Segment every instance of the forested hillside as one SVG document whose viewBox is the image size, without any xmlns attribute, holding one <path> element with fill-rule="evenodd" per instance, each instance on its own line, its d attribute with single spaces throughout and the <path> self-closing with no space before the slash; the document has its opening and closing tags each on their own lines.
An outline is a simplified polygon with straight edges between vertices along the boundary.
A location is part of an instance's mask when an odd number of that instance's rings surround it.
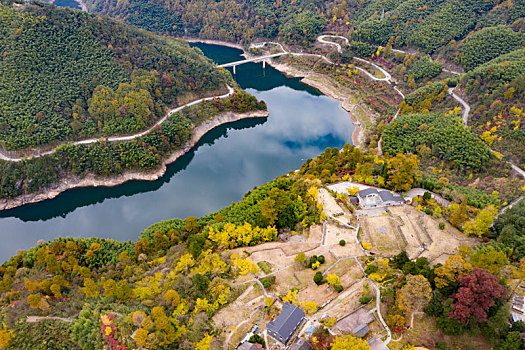
<svg viewBox="0 0 525 350">
<path fill-rule="evenodd" d="M 281 1 L 276 2 L 263 0 L 252 1 L 238 0 L 223 0 L 211 2 L 202 0 L 157 0 L 149 2 L 141 0 L 112 1 L 88 0 L 88 7 L 91 11 L 116 17 L 145 28 L 175 35 L 185 35 L 247 43 L 261 37 L 270 38 L 281 37 L 291 43 L 301 44 L 311 42 L 310 38 L 323 29 L 334 30 L 342 34 L 353 35 L 359 40 L 384 46 L 393 37 L 395 46 L 410 46 L 417 47 L 428 53 L 433 53 L 466 37 L 469 33 L 486 27 L 511 26 L 523 27 L 523 19 L 525 12 L 525 5 L 520 1 L 509 2 L 466 0 L 433 0 L 429 1 L 417 0 L 365 0 L 321 1 L 317 0 Z M 510 42 L 498 40 L 493 45 L 510 46 Z M 294 32 L 302 33 L 300 39 L 291 40 Z M 490 32 L 484 35 L 494 35 Z"/>
<path fill-rule="evenodd" d="M 151 172 L 159 168 L 164 160 L 173 152 L 185 146 L 192 136 L 194 128 L 218 115 L 229 112 L 240 113 L 266 109 L 266 104 L 260 101 L 242 90 L 238 91 L 227 99 L 220 99 L 185 108 L 181 111 L 170 116 L 157 128 L 145 135 L 130 141 L 118 142 L 110 142 L 103 140 L 94 143 L 77 145 L 69 144 L 59 146 L 54 153 L 37 158 L 25 159 L 19 162 L 12 162 L 0 160 L 0 199 L 13 198 L 17 196 L 43 192 L 47 189 L 58 187 L 64 178 L 70 178 L 81 179 L 88 175 L 93 175 L 97 177 L 106 177 L 117 176 L 129 171 L 140 172 Z"/>
<path fill-rule="evenodd" d="M 478 137 L 465 127 L 459 115 L 454 113 L 445 115 L 430 114 L 410 114 L 401 116 L 386 127 L 383 133 L 383 151 L 391 154 L 404 153 L 415 153 L 427 156 L 431 154 L 437 158 L 452 161 L 461 168 L 465 168 L 478 170 L 492 157 L 489 148 Z"/>
<path fill-rule="evenodd" d="M 273 38 L 279 35 L 289 43 L 308 44 L 324 26 L 324 15 L 320 9 L 323 5 L 318 1 L 309 0 L 287 1 L 271 1 L 265 0 L 249 1 L 227 0 L 216 1 L 196 0 L 164 0 L 148 1 L 144 0 L 108 1 L 91 0 L 87 2 L 89 11 L 109 15 L 150 30 L 154 30 L 173 35 L 181 35 L 198 36 L 202 38 L 217 39 L 238 42 L 248 43 L 259 37 Z"/>
<path fill-rule="evenodd" d="M 0 266 L 0 347 L 6 349 L 184 349 L 211 350 L 236 345 L 229 330 L 217 315 L 227 313 L 235 324 L 248 322 L 239 332 L 243 337 L 257 319 L 242 315 L 242 295 L 253 293 L 262 303 L 258 326 L 263 327 L 279 313 L 276 307 L 282 301 L 293 303 L 315 317 L 314 312 L 322 310 L 318 295 L 306 294 L 311 302 L 299 302 L 298 289 L 288 287 L 289 275 L 262 275 L 278 263 L 269 252 L 279 246 L 278 259 L 288 259 L 285 249 L 302 243 L 289 237 L 303 238 L 322 230 L 321 221 L 331 222 L 322 194 L 330 196 L 324 187 L 332 182 L 353 181 L 400 191 L 430 185 L 416 155 L 377 156 L 369 155 L 347 144 L 342 150 L 328 148 L 319 156 L 304 163 L 298 171 L 282 176 L 247 193 L 241 201 L 201 218 L 172 219 L 155 224 L 143 231 L 135 243 L 96 238 L 59 238 L 18 253 Z M 494 197 L 477 189 L 445 183 L 440 179 L 442 189 L 454 187 L 454 191 L 468 191 L 461 201 L 444 207 L 427 195 L 414 198 L 413 209 L 408 204 L 403 212 L 418 210 L 418 216 L 439 221 L 443 227 L 453 225 L 468 235 L 483 238 L 483 242 L 465 238 L 461 247 L 453 252 L 448 243 L 442 249 L 447 256 L 439 264 L 422 256 L 412 262 L 405 251 L 388 258 L 361 255 L 368 283 L 378 283 L 381 288 L 381 305 L 389 326 L 397 337 L 404 333 L 402 344 L 426 345 L 444 341 L 461 347 L 474 341 L 497 344 L 496 349 L 520 350 L 523 344 L 515 334 L 525 330 L 519 322 L 509 327 L 509 302 L 504 297 L 523 280 L 523 226 L 524 201 L 496 220 L 493 231 L 490 227 L 495 218 L 495 207 L 500 204 Z M 405 300 L 402 294 L 407 284 L 415 276 L 424 282 L 427 298 L 416 308 L 430 317 L 423 326 L 415 322 L 410 327 L 428 332 L 423 338 L 409 333 L 410 310 L 396 306 L 419 296 L 414 291 Z M 294 264 L 287 267 L 315 282 L 314 270 L 334 253 L 329 250 L 325 255 L 309 256 L 308 275 L 302 274 L 306 267 L 300 262 L 304 252 L 295 248 L 291 254 Z M 477 277 L 491 288 L 481 289 L 487 296 L 481 300 L 468 294 L 461 298 L 463 279 Z M 370 349 L 364 340 L 361 347 L 337 347 L 338 340 L 332 337 L 326 346 L 317 344 L 315 332 L 311 339 L 315 349 Z M 466 303 L 483 316 L 472 320 L 468 313 L 451 313 L 455 306 Z M 334 199 L 354 217 L 356 209 L 347 195 L 338 194 Z M 265 261 L 256 261 L 249 249 L 266 242 L 275 242 L 263 247 Z M 312 288 L 320 293 L 333 293 L 322 280 Z M 361 227 L 367 225 L 367 218 L 361 218 Z M 284 287 L 277 290 L 271 286 L 276 283 Z M 258 309 L 250 302 L 250 313 Z M 321 329 L 334 326 L 323 322 Z M 358 293 L 353 281 L 349 288 Z M 343 240 L 339 246 L 354 244 Z M 306 254 L 312 252 L 311 241 Z M 353 297 L 347 292 L 345 299 Z M 259 282 L 266 290 L 259 289 Z"/>
<path fill-rule="evenodd" d="M 43 145 L 59 141 L 98 136 L 131 133 L 144 129 L 165 114 L 167 107 L 179 104 L 223 87 L 228 78 L 214 68 L 212 62 L 183 42 L 154 35 L 119 23 L 113 20 L 37 2 L 30 6 L 15 4 L 10 0 L 1 0 L 0 8 L 0 143 L 7 149 L 20 149 Z"/>
</svg>

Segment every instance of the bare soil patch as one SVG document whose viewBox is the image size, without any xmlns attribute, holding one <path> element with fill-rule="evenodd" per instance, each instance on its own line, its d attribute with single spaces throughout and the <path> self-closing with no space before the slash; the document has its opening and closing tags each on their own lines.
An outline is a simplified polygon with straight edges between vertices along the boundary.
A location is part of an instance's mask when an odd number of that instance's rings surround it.
<svg viewBox="0 0 525 350">
<path fill-rule="evenodd" d="M 379 253 L 382 256 L 392 256 L 397 254 L 402 251 L 406 244 L 397 223 L 393 218 L 386 216 L 379 216 L 375 217 L 362 217 L 361 220 L 362 236 L 360 237 L 362 242 L 370 243 L 372 246 L 372 251 Z"/>
<path fill-rule="evenodd" d="M 309 232 L 307 237 L 305 237 L 306 242 L 320 242 L 322 238 L 323 230 L 323 226 L 321 225 L 314 225 L 310 227 Z"/>
<path fill-rule="evenodd" d="M 332 224 L 328 224 L 327 227 L 324 243 L 325 246 L 331 249 L 333 253 L 339 257 L 350 256 L 362 255 L 363 253 L 359 246 L 357 244 L 354 237 L 355 230 L 349 228 L 345 228 Z M 339 243 L 341 240 L 345 240 L 345 245 L 340 247 Z"/>
<path fill-rule="evenodd" d="M 343 213 L 344 215 L 338 217 L 341 221 L 346 222 L 350 221 L 353 215 L 345 208 L 337 203 L 337 201 L 325 188 L 320 188 L 318 195 L 318 202 L 323 204 L 323 210 L 326 214 L 327 218 L 337 214 Z"/>
</svg>

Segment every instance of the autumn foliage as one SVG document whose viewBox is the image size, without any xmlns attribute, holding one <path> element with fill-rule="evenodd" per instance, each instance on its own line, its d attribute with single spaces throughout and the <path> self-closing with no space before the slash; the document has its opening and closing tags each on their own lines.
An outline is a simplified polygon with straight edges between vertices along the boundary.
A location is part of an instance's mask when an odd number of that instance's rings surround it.
<svg viewBox="0 0 525 350">
<path fill-rule="evenodd" d="M 470 274 L 460 276 L 458 280 L 461 286 L 458 291 L 454 296 L 454 302 L 451 306 L 453 310 L 448 315 L 465 324 L 472 322 L 477 323 L 485 322 L 488 318 L 487 313 L 491 307 L 496 305 L 496 299 L 504 298 L 508 294 L 508 289 L 499 284 L 496 277 L 488 272 L 478 268 L 474 268 Z"/>
</svg>

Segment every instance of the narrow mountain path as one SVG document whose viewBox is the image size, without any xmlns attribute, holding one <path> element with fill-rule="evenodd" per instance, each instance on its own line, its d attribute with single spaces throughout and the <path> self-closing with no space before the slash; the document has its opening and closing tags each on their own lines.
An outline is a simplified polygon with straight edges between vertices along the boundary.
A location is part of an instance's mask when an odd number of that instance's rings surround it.
<svg viewBox="0 0 525 350">
<path fill-rule="evenodd" d="M 448 89 L 448 93 L 462 105 L 464 107 L 463 108 L 462 118 L 466 127 L 468 120 L 468 118 L 471 109 L 468 103 L 465 101 L 454 92 L 455 87 L 454 89 L 452 87 Z"/>
<path fill-rule="evenodd" d="M 129 141 L 143 136 L 149 133 L 164 122 L 169 117 L 185 108 L 202 103 L 204 101 L 208 101 L 216 99 L 222 99 L 230 97 L 235 91 L 231 86 L 227 85 L 228 92 L 223 95 L 197 99 L 184 105 L 175 108 L 171 110 L 160 119 L 152 126 L 146 130 L 132 135 L 122 136 L 118 136 L 95 138 L 72 142 L 70 144 L 76 145 L 89 144 L 98 142 L 101 140 L 106 140 L 110 142 Z M 37 158 L 54 153 L 59 146 L 57 146 L 51 150 L 43 152 L 36 150 L 37 154 L 27 157 L 14 157 L 4 153 L 0 149 L 0 159 L 8 161 L 17 162 L 27 159 Z"/>
<path fill-rule="evenodd" d="M 384 320 L 381 311 L 381 304 L 380 300 L 381 298 L 381 294 L 380 290 L 373 280 L 371 280 L 367 275 L 362 265 L 359 261 L 357 257 L 353 257 L 358 265 L 362 271 L 363 273 L 369 281 L 370 284 L 372 285 L 376 292 L 376 309 L 378 316 L 379 320 L 387 332 L 387 337 L 383 344 L 387 345 L 392 339 L 392 334 L 390 329 Z"/>
<path fill-rule="evenodd" d="M 456 100 L 462 105 L 463 109 L 462 116 L 465 126 L 467 126 L 468 118 L 471 108 L 467 102 L 454 92 L 454 88 L 449 88 L 448 93 Z M 340 44 L 325 39 L 329 38 L 334 38 L 343 40 L 348 46 L 349 44 L 348 39 L 344 37 L 335 35 L 321 35 L 316 39 L 321 43 L 335 46 L 337 48 L 338 52 L 342 52 L 342 48 Z M 383 69 L 373 63 L 357 57 L 352 57 L 359 61 L 365 62 L 370 64 L 379 70 L 385 75 L 386 79 L 371 79 L 378 80 L 387 80 L 390 84 L 391 75 Z M 525 170 L 522 169 L 517 165 L 511 162 L 510 161 L 511 168 L 525 178 Z M 452 71 L 445 69 L 444 71 L 449 73 L 459 75 L 459 72 Z M 404 98 L 404 94 L 396 87 L 393 88 Z M 395 52 L 401 52 L 406 53 L 405 51 L 399 50 L 392 50 Z M 369 76 L 371 75 L 365 71 Z M 396 117 L 398 114 L 396 112 Z"/>
</svg>

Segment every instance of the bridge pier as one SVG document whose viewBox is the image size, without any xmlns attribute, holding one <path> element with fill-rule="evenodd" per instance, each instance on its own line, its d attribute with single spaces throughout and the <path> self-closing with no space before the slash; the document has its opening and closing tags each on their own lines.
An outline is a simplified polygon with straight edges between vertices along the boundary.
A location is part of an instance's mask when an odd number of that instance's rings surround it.
<svg viewBox="0 0 525 350">
<path fill-rule="evenodd" d="M 236 67 L 237 66 L 233 65 L 233 73 L 235 76 L 236 72 Z"/>
</svg>

